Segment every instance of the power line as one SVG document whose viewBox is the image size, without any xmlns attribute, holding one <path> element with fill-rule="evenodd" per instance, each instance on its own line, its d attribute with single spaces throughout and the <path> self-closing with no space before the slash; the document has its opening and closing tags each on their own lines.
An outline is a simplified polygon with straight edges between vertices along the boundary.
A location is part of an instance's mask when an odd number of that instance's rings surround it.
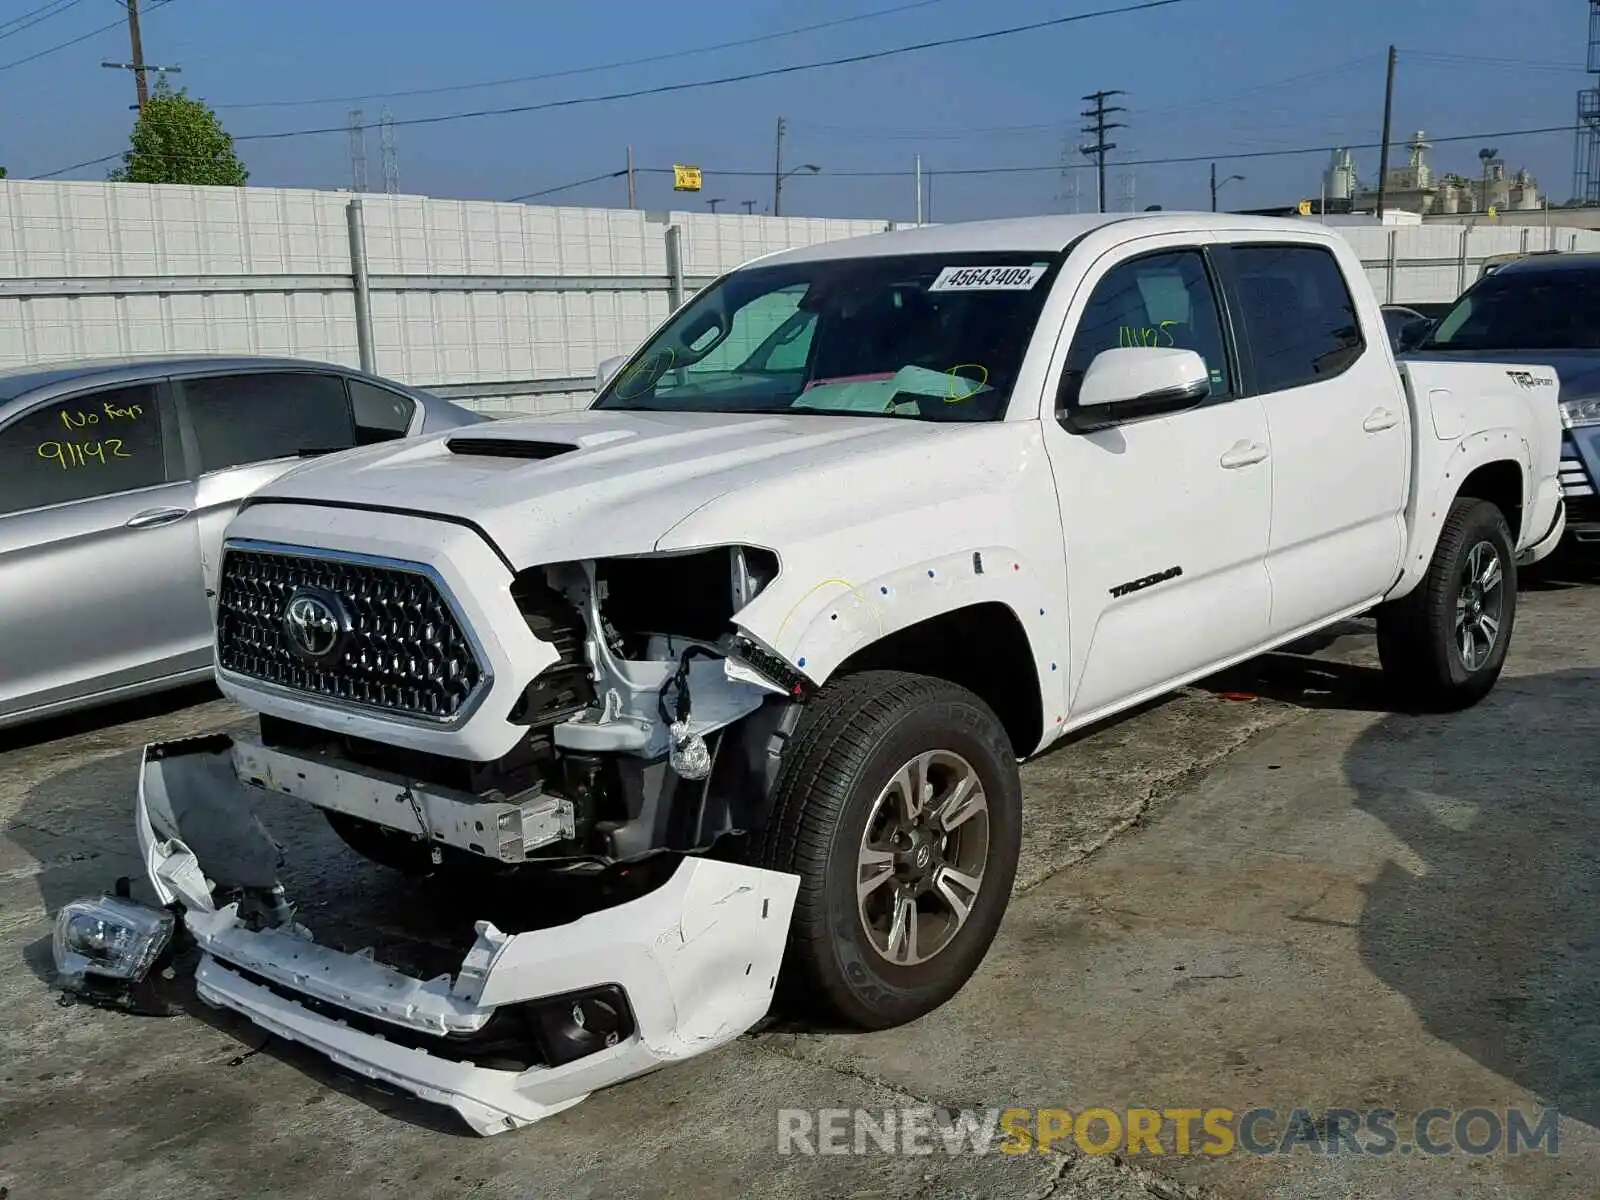
<svg viewBox="0 0 1600 1200">
<path fill-rule="evenodd" d="M 1281 149 L 1222 153 L 1198 153 L 1179 156 L 1132 159 L 1114 163 L 1118 167 L 1158 166 L 1302 156 L 1313 154 L 1326 155 L 1334 145 L 1351 150 L 1367 150 L 1381 148 L 1378 141 L 1363 143 L 1337 141 L 1308 146 Z M 1429 138 L 1431 144 L 1497 140 L 1575 132 L 1576 125 L 1562 125 L 1538 128 L 1484 132 Z M 1057 161 L 1046 164 L 957 168 L 937 167 L 938 175 L 995 175 L 1058 172 L 1061 164 Z M 906 178 L 914 173 L 911 168 L 825 171 L 822 176 L 864 178 Z M 753 169 L 720 170 L 703 167 L 703 175 L 762 176 L 770 174 L 770 170 Z M 639 168 L 650 173 L 666 172 L 670 168 Z"/>
<path fill-rule="evenodd" d="M 873 61 L 949 46 L 977 43 L 1098 18 L 1151 10 L 1188 2 L 1192 0 L 1146 0 L 1136 3 L 971 34 L 934 40 L 881 50 L 712 78 L 597 95 L 574 97 L 537 103 L 397 120 L 394 127 L 432 125 L 496 116 L 531 113 L 690 91 Z M 235 142 L 275 140 L 334 134 L 347 134 L 347 125 L 235 135 Z M 102 164 L 121 156 L 119 151 L 36 176 L 39 180 L 55 177 L 84 167 Z"/>
<path fill-rule="evenodd" d="M 368 99 L 386 99 L 454 93 L 605 72 L 635 66 L 657 63 L 664 59 L 678 59 L 763 43 L 946 3 L 949 0 L 915 0 L 892 7 L 750 37 L 667 53 L 657 53 L 644 57 L 523 76 L 445 86 L 312 99 L 251 102 L 215 105 L 216 110 L 317 106 L 321 104 L 350 103 Z"/>
<path fill-rule="evenodd" d="M 0 39 L 15 35 L 71 8 L 82 2 L 82 0 L 51 0 L 51 2 L 0 24 Z"/>
<path fill-rule="evenodd" d="M 1113 165 L 1127 167 L 1187 165 L 1215 161 L 1220 162 L 1325 155 L 1335 146 L 1353 151 L 1379 149 L 1380 143 L 1331 139 L 1318 144 L 1267 150 L 1203 153 L 1178 156 L 1131 159 Z M 1496 141 L 1576 132 L 1579 126 L 1568 124 L 1535 128 L 1489 131 L 1429 138 L 1431 144 Z M 981 176 L 1060 172 L 1059 160 L 1041 164 L 1032 164 L 936 168 L 938 175 Z M 911 178 L 915 173 L 913 168 L 877 169 L 844 169 L 819 172 L 818 178 Z M 625 168 L 511 198 L 514 202 L 554 194 L 627 174 Z M 754 177 L 771 178 L 771 167 L 726 169 L 703 168 L 703 176 Z M 96 165 L 122 155 L 116 155 L 87 161 L 59 171 L 26 177 L 37 180 L 49 179 L 74 169 Z M 672 175 L 672 167 L 635 167 L 635 174 Z M 169 159 L 180 161 L 193 156 L 168 155 Z"/>
<path fill-rule="evenodd" d="M 20 59 L 0 65 L 0 71 L 6 71 L 34 61 L 81 43 L 110 30 L 124 28 L 126 24 L 125 16 L 113 22 L 72 39 L 50 47 Z M 147 10 L 147 14 L 170 4 L 174 0 L 154 0 Z M 119 154 L 106 156 L 93 162 L 105 162 L 121 155 Z M 81 165 L 93 165 L 91 162 Z"/>
<path fill-rule="evenodd" d="M 793 119 L 791 125 L 809 130 L 843 134 L 867 140 L 950 141 L 981 137 L 1007 136 L 1060 135 L 1065 127 L 1064 122 L 993 126 L 953 130 L 871 129 Z M 1234 91 L 1195 97 L 1153 109 L 1132 108 L 1133 116 L 1150 117 L 1189 111 L 1320 78 L 1337 76 L 1381 60 L 1383 55 L 1367 55 L 1340 64 L 1265 82 Z"/>
<path fill-rule="evenodd" d="M 598 182 L 619 178 L 628 174 L 627 167 L 580 180 L 512 197 L 507 202 L 515 203 L 560 193 Z M 671 173 L 671 168 L 647 169 L 652 173 Z"/>
<path fill-rule="evenodd" d="M 1589 73 L 1584 64 L 1566 61 L 1541 60 L 1408 50 L 1403 48 L 1399 51 L 1410 61 L 1432 62 L 1437 65 L 1467 65 L 1500 66 L 1522 69 L 1537 68 L 1548 70 L 1565 70 L 1581 74 Z"/>
</svg>

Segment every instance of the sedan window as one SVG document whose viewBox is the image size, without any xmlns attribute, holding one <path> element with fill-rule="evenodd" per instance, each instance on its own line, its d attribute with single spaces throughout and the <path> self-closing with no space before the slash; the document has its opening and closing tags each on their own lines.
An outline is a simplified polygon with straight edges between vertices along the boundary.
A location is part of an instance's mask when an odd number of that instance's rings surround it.
<svg viewBox="0 0 1600 1200">
<path fill-rule="evenodd" d="M 340 376 L 305 372 L 271 372 L 183 380 L 182 394 L 199 448 L 201 472 L 311 453 L 345 450 L 356 444 L 344 383 Z"/>
<path fill-rule="evenodd" d="M 143 385 L 87 393 L 49 403 L 25 414 L 0 429 L 0 514 L 100 497 L 166 483 L 165 460 L 155 388 Z"/>
<path fill-rule="evenodd" d="M 358 443 L 364 444 L 405 437 L 409 431 L 416 405 L 413 400 L 394 391 L 353 378 L 348 380 L 350 399 Z"/>
</svg>

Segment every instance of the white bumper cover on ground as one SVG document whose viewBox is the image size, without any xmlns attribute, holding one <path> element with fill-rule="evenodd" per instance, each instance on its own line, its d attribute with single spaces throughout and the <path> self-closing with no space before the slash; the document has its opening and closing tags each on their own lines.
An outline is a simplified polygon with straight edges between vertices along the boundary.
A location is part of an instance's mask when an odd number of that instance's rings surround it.
<svg viewBox="0 0 1600 1200">
<path fill-rule="evenodd" d="M 230 738 L 146 746 L 137 796 L 137 831 L 147 873 L 162 902 L 182 906 L 186 928 L 204 952 L 195 976 L 201 999 L 239 1012 L 274 1034 L 311 1047 L 349 1070 L 451 1108 L 481 1135 L 529 1124 L 579 1102 L 596 1089 L 714 1049 L 738 1037 L 763 1017 L 770 1005 L 799 880 L 792 875 L 706 859 L 686 858 L 667 882 L 647 895 L 554 928 L 509 935 L 479 921 L 476 941 L 454 978 L 416 979 L 379 964 L 368 954 L 347 954 L 318 946 L 299 924 L 254 931 L 239 920 L 239 904 L 214 905 L 215 885 L 262 889 L 274 884 L 278 849 L 252 812 L 250 791 L 235 776 Z M 468 1034 L 482 1028 L 497 1008 L 607 985 L 623 988 L 636 1026 L 626 1038 L 564 1065 L 513 1071 L 480 1067 L 428 1052 L 426 1038 Z M 329 1004 L 378 1029 L 393 1027 L 398 1040 L 363 1031 L 325 1012 Z"/>
</svg>

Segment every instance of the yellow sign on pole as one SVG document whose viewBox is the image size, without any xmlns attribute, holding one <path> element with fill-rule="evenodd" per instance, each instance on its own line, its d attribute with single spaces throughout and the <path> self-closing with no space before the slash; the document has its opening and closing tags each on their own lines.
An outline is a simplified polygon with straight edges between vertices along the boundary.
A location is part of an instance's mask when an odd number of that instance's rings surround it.
<svg viewBox="0 0 1600 1200">
<path fill-rule="evenodd" d="M 702 171 L 698 166 L 675 164 L 673 168 L 674 178 L 674 191 L 700 191 L 702 187 Z"/>
<path fill-rule="evenodd" d="M 1492 205 L 1487 209 L 1487 214 L 1490 220 L 1498 220 L 1497 206 Z"/>
<path fill-rule="evenodd" d="M 1303 216 L 1308 216 L 1312 214 L 1312 202 L 1306 199 L 1299 202 L 1298 209 L 1299 214 Z"/>
</svg>

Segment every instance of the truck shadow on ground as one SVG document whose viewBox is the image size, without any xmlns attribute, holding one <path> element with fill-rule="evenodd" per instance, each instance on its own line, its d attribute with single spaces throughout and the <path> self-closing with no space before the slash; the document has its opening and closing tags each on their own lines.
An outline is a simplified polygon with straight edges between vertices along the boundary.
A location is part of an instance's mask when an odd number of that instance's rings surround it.
<svg viewBox="0 0 1600 1200">
<path fill-rule="evenodd" d="M 1267 699 L 1300 707 L 1376 712 L 1395 712 L 1398 703 L 1378 668 L 1317 656 L 1345 638 L 1372 638 L 1375 629 L 1371 621 L 1352 620 L 1339 623 L 1299 641 L 1198 682 L 1195 686 L 1218 695 Z"/>
<path fill-rule="evenodd" d="M 1358 935 L 1363 960 L 1374 975 L 1407 999 L 1431 1033 L 1569 1117 L 1600 1128 L 1600 1038 L 1596 1037 L 1596 997 L 1600 995 L 1600 807 L 1593 802 L 1600 769 L 1600 672 L 1591 668 L 1507 680 L 1475 709 L 1447 717 L 1391 717 L 1376 722 L 1350 749 L 1344 767 L 1360 808 L 1384 823 L 1421 860 L 1420 872 L 1390 861 L 1369 885 Z"/>
</svg>

